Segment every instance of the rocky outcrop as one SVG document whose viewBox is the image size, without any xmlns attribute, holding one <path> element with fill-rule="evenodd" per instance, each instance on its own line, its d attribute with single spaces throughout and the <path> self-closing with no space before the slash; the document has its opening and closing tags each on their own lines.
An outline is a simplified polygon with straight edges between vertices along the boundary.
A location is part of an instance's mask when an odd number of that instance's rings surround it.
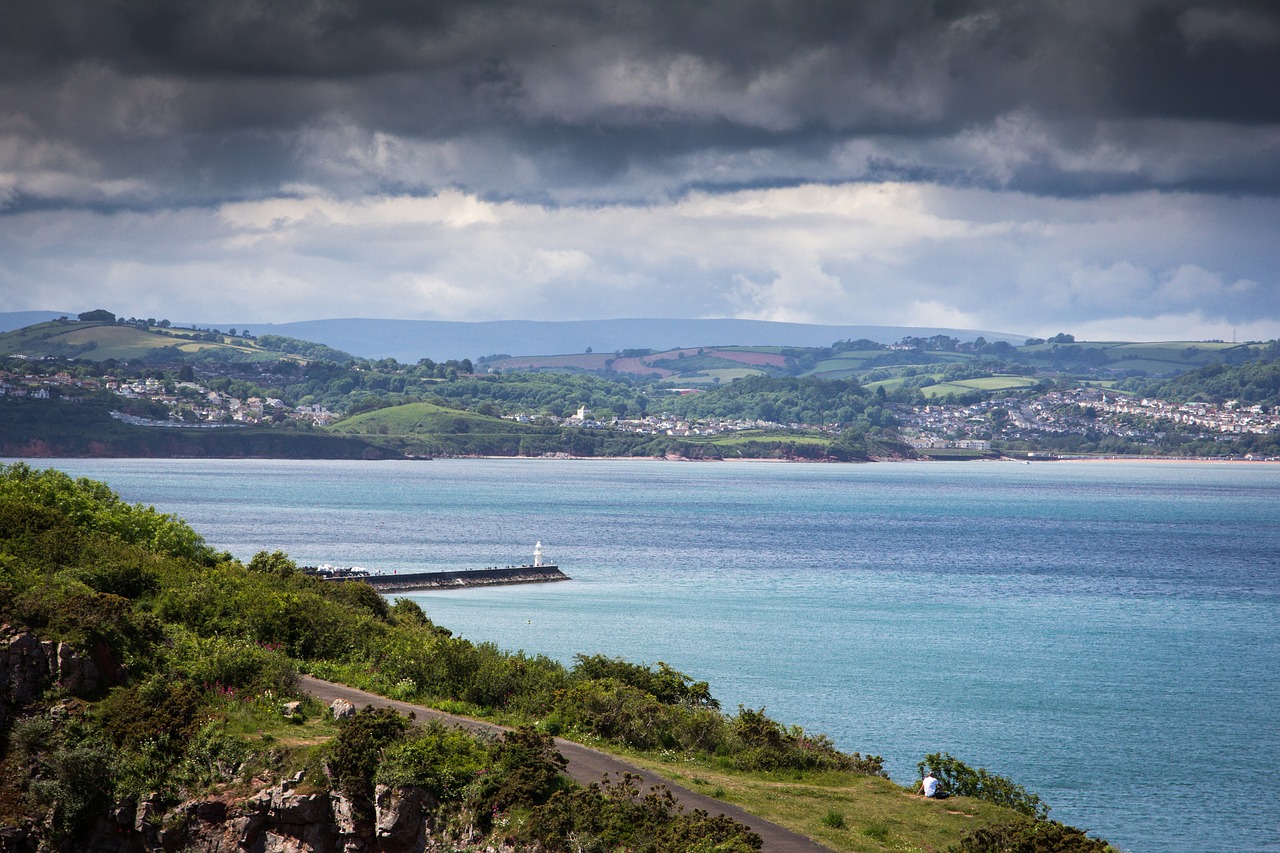
<svg viewBox="0 0 1280 853">
<path fill-rule="evenodd" d="M 90 655 L 64 642 L 41 640 L 31 633 L 0 624 L 0 726 L 4 725 L 15 712 L 35 702 L 51 687 L 60 686 L 73 696 L 91 696 L 123 678 L 123 668 L 104 644 L 97 644 Z"/>
<path fill-rule="evenodd" d="M 350 801 L 338 791 L 303 792 L 298 789 L 302 773 L 239 799 L 227 793 L 193 800 L 166 809 L 157 794 L 119 801 L 98 823 L 91 835 L 80 843 L 63 847 L 69 853 L 160 853 L 164 851 L 188 851 L 192 853 L 439 853 L 467 848 L 435 839 L 430 822 L 436 803 L 423 788 L 378 786 L 373 821 L 354 819 Z M 36 826 L 0 830 L 0 853 L 35 853 L 46 848 Z"/>
</svg>

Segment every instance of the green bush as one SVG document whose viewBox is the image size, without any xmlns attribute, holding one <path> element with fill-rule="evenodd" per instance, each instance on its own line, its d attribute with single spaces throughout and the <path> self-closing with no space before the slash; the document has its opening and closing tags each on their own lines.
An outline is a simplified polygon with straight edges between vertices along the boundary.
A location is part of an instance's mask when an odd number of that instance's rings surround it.
<svg viewBox="0 0 1280 853">
<path fill-rule="evenodd" d="M 246 639 L 219 635 L 203 638 L 188 631 L 180 631 L 175 638 L 170 654 L 173 669 L 192 684 L 199 685 L 205 690 L 246 689 L 256 692 L 268 690 L 281 695 L 289 695 L 295 692 L 297 683 L 297 670 L 291 660 L 277 648 L 267 648 Z"/>
<path fill-rule="evenodd" d="M 331 743 L 325 761 L 329 776 L 337 786 L 351 801 L 356 819 L 369 819 L 373 816 L 374 781 L 385 750 L 402 739 L 408 729 L 408 721 L 391 709 L 366 707 L 353 716 L 341 722 L 338 734 Z"/>
<path fill-rule="evenodd" d="M 1035 794 L 1030 793 L 1023 787 L 1004 777 L 989 773 L 983 768 L 974 769 L 947 753 L 933 753 L 926 756 L 917 766 L 922 777 L 928 769 L 938 778 L 940 792 L 950 795 L 968 796 L 1005 806 L 1031 818 L 1043 820 L 1051 809 Z"/>
<path fill-rule="evenodd" d="M 712 817 L 702 810 L 682 812 L 667 789 L 656 786 L 642 796 L 634 777 L 628 774 L 615 781 L 606 780 L 600 785 L 558 791 L 543 804 L 535 808 L 517 834 L 518 839 L 550 851 L 582 851 L 586 853 L 610 853 L 617 850 L 658 851 L 680 851 L 684 853 L 749 853 L 762 847 L 762 839 L 746 827 L 722 815 Z"/>
<path fill-rule="evenodd" d="M 965 835 L 958 844 L 948 849 L 953 853 L 1114 853 L 1114 849 L 1104 841 L 1088 838 L 1084 831 L 1052 821 L 1038 820 L 979 828 Z"/>
<path fill-rule="evenodd" d="M 575 656 L 574 676 L 601 681 L 611 679 L 627 684 L 651 695 L 663 704 L 682 705 L 698 708 L 719 709 L 720 703 L 711 696 L 708 682 L 694 682 L 692 678 L 660 661 L 651 666 L 630 663 L 621 659 L 597 655 L 589 656 L 581 654 Z"/>
<path fill-rule="evenodd" d="M 404 740 L 396 743 L 386 749 L 384 757 L 375 774 L 376 783 L 391 786 L 412 786 L 424 788 L 439 802 L 453 801 L 461 798 L 465 786 L 473 781 L 489 764 L 489 752 L 480 741 L 463 731 L 434 722 L 413 732 Z"/>
<path fill-rule="evenodd" d="M 121 541 L 142 546 L 154 552 L 207 564 L 213 561 L 214 555 L 200 536 L 182 521 L 172 516 L 160 513 L 153 508 L 124 503 L 103 483 L 82 478 L 74 480 L 64 473 L 53 469 L 35 470 L 21 462 L 10 465 L 0 464 L 0 499 L 14 499 L 32 506 L 54 509 L 71 524 L 82 529 L 106 533 Z"/>
<path fill-rule="evenodd" d="M 199 726 L 202 707 L 202 697 L 199 691 L 182 681 L 173 681 L 163 674 L 156 674 L 138 685 L 116 688 L 97 707 L 98 722 L 118 746 L 136 746 L 144 742 L 154 743 L 167 753 L 179 756 Z"/>
<path fill-rule="evenodd" d="M 556 792 L 568 789 L 569 782 L 562 774 L 568 762 L 555 750 L 554 739 L 529 727 L 521 727 L 504 733 L 490 748 L 490 768 L 474 782 L 471 801 L 478 822 L 486 831 L 490 828 L 493 814 L 515 807 L 544 805 Z"/>
</svg>

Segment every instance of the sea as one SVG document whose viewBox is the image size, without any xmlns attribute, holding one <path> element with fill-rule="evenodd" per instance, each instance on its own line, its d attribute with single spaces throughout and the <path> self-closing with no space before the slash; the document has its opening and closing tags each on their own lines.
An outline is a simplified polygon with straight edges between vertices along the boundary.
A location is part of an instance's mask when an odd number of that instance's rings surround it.
<svg viewBox="0 0 1280 853">
<path fill-rule="evenodd" d="M 838 464 L 471 459 L 404 462 L 217 460 L 42 460 L 38 464 L 105 481 L 125 499 L 183 517 L 213 545 L 246 560 L 259 550 L 285 550 L 300 564 L 364 567 L 381 573 L 528 564 L 537 541 L 572 582 L 410 594 L 434 620 L 468 638 L 572 663 L 574 655 L 601 653 L 643 663 L 662 661 L 709 684 L 727 712 L 744 705 L 832 739 L 842 750 L 881 755 L 893 780 L 910 785 L 925 754 L 942 751 L 1024 785 L 1052 806 L 1051 818 L 1081 827 L 1131 853 L 1280 852 L 1280 466 L 1270 464 L 1095 461 Z"/>
</svg>

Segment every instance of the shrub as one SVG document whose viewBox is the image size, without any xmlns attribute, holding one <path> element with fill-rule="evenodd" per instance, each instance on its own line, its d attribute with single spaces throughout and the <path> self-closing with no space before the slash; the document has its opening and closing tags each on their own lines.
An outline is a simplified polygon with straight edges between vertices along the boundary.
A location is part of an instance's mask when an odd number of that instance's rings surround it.
<svg viewBox="0 0 1280 853">
<path fill-rule="evenodd" d="M 89 822 L 109 804 L 114 790 L 115 763 L 113 751 L 109 745 L 95 739 L 89 739 L 82 742 L 60 746 L 46 759 L 42 775 L 33 785 L 33 790 L 39 802 L 51 808 L 55 836 L 63 837 L 70 836 Z"/>
<path fill-rule="evenodd" d="M 402 739 L 408 728 L 408 721 L 391 709 L 366 707 L 353 716 L 341 722 L 338 734 L 331 743 L 325 761 L 327 771 L 334 784 L 350 799 L 357 819 L 368 819 L 373 815 L 374 779 L 385 749 Z"/>
<path fill-rule="evenodd" d="M 526 726 L 507 732 L 492 745 L 490 752 L 490 770 L 476 781 L 472 803 L 476 811 L 477 820 L 487 831 L 494 813 L 507 810 L 516 805 L 535 806 L 544 804 L 557 792 L 565 789 L 567 783 L 562 773 L 568 762 L 556 751 L 553 738 Z"/>
<path fill-rule="evenodd" d="M 720 703 L 710 695 L 708 682 L 694 682 L 691 677 L 670 667 L 665 663 L 660 661 L 651 666 L 630 663 L 621 659 L 597 655 L 589 656 L 580 654 L 575 656 L 574 674 L 580 677 L 597 680 L 613 679 L 643 691 L 665 704 L 704 708 L 719 709 Z"/>
<path fill-rule="evenodd" d="M 433 722 L 386 749 L 384 759 L 374 775 L 376 783 L 392 786 L 414 786 L 424 788 L 438 801 L 442 802 L 460 799 L 464 788 L 489 764 L 489 752 L 480 741 L 463 731 Z"/>
<path fill-rule="evenodd" d="M 1110 853 L 1114 850 L 1104 841 L 1088 838 L 1084 831 L 1052 821 L 1038 820 L 979 828 L 962 837 L 959 844 L 950 848 L 953 853 Z"/>
<path fill-rule="evenodd" d="M 171 653 L 174 669 L 192 683 L 208 689 L 230 688 L 272 691 L 284 695 L 291 695 L 296 688 L 297 671 L 294 665 L 279 649 L 267 648 L 245 639 L 217 635 L 205 638 L 186 632 L 180 632 Z"/>
<path fill-rule="evenodd" d="M 989 773 L 983 768 L 974 769 L 947 753 L 933 753 L 926 756 L 917 766 L 922 777 L 926 769 L 931 770 L 938 779 L 940 791 L 949 795 L 969 796 L 1008 807 L 1028 817 L 1043 820 L 1051 809 L 1035 794 L 1030 793 L 1023 787 L 1004 777 Z"/>
<path fill-rule="evenodd" d="M 642 796 L 634 778 L 628 774 L 616 781 L 604 780 L 603 784 L 557 791 L 546 803 L 533 809 L 519 833 L 520 839 L 550 851 L 588 851 L 592 853 L 610 853 L 615 850 L 680 851 L 684 853 L 749 853 L 762 847 L 762 839 L 748 828 L 722 815 L 712 817 L 702 810 L 682 812 L 667 788 L 655 787 Z"/>
<path fill-rule="evenodd" d="M 198 715 L 201 709 L 201 695 L 196 689 L 181 681 L 172 681 L 162 675 L 155 675 L 139 685 L 117 688 L 110 693 L 97 709 L 98 720 L 117 745 L 136 745 L 146 741 L 156 743 L 167 753 L 180 754 L 185 747 L 185 743 L 198 729 Z"/>
</svg>

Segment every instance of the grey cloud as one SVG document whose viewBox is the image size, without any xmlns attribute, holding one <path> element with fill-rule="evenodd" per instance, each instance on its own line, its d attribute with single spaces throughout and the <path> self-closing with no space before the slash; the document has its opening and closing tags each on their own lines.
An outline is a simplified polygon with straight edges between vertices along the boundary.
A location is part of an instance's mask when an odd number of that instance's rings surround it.
<svg viewBox="0 0 1280 853">
<path fill-rule="evenodd" d="M 1280 159 L 1275 142 L 1280 101 L 1280 10 L 1272 3 L 1243 0 L 1080 0 L 1068 3 L 944 0 L 926 5 L 876 0 L 801 3 L 565 0 L 546 3 L 376 0 L 48 0 L 11 5 L 0 39 L 0 155 L 0 175 L 10 174 L 11 207 L 33 199 L 115 198 L 123 203 L 210 203 L 332 181 L 335 193 L 380 192 L 458 186 L 490 195 L 568 201 L 592 197 L 645 199 L 698 187 L 898 178 L 1066 195 L 1153 187 L 1280 193 Z M 58 181 L 23 179 L 24 159 L 9 152 L 34 146 L 59 152 Z"/>
</svg>

